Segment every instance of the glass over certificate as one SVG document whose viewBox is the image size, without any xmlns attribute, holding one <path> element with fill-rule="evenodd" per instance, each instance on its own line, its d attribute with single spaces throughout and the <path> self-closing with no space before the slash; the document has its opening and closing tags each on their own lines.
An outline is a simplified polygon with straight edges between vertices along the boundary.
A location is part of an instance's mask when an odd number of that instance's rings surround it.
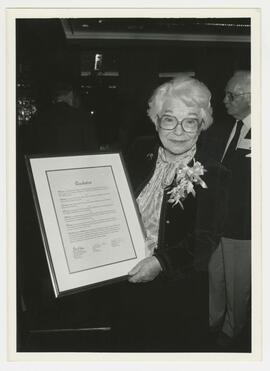
<svg viewBox="0 0 270 371">
<path fill-rule="evenodd" d="M 57 296 L 88 288 L 93 285 L 104 284 L 117 279 L 124 279 L 131 268 L 145 256 L 143 232 L 121 158 L 120 153 L 106 154 L 52 157 L 28 157 L 28 166 L 46 252 L 55 294 Z"/>
</svg>

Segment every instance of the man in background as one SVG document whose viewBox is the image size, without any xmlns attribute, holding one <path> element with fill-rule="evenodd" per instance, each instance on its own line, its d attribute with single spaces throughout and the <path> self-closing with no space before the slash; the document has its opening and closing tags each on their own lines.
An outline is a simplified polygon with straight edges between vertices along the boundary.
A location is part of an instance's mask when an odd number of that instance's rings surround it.
<svg viewBox="0 0 270 371">
<path fill-rule="evenodd" d="M 224 103 L 228 114 L 234 118 L 232 125 L 227 127 L 227 133 L 223 133 L 222 144 L 220 148 L 223 148 L 220 159 L 223 164 L 231 171 L 232 177 L 224 233 L 219 246 L 212 256 L 209 266 L 210 292 L 210 325 L 214 331 L 219 331 L 217 342 L 220 349 L 225 351 L 236 350 L 244 344 L 244 350 L 248 352 L 250 345 L 246 341 L 250 342 L 250 314 L 251 286 L 251 103 L 250 80 L 250 71 L 236 71 L 226 85 Z"/>
<path fill-rule="evenodd" d="M 65 153 L 78 151 L 94 151 L 98 150 L 98 141 L 95 127 L 89 112 L 85 111 L 80 104 L 80 96 L 70 83 L 62 82 L 57 82 L 52 88 L 52 103 L 44 110 L 37 115 L 36 122 L 33 123 L 35 134 L 33 139 L 34 151 L 38 153 Z"/>
</svg>

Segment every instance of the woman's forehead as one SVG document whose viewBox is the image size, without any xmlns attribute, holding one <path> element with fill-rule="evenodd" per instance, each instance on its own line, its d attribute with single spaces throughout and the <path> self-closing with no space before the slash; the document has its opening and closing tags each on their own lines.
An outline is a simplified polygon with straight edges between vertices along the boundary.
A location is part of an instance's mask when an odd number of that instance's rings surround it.
<svg viewBox="0 0 270 371">
<path fill-rule="evenodd" d="M 182 112 L 190 114 L 195 113 L 193 114 L 198 114 L 200 110 L 199 107 L 195 106 L 191 106 L 186 104 L 182 100 L 173 98 L 169 98 L 165 100 L 162 107 L 162 113 L 168 112 L 175 113 L 180 113 Z"/>
</svg>

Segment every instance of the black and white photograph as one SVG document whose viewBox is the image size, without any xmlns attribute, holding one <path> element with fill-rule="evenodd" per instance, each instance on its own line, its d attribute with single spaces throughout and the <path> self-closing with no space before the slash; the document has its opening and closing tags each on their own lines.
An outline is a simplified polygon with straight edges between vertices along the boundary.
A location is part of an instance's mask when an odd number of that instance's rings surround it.
<svg viewBox="0 0 270 371">
<path fill-rule="evenodd" d="M 14 119 L 16 174 L 16 249 L 13 255 L 15 312 L 15 354 L 48 353 L 199 354 L 252 356 L 258 348 L 254 339 L 260 330 L 254 316 L 260 310 L 253 273 L 259 258 L 260 248 L 254 226 L 258 221 L 252 195 L 259 185 L 254 178 L 254 144 L 258 143 L 259 122 L 253 99 L 254 77 L 259 75 L 254 44 L 259 40 L 255 35 L 259 21 L 259 11 L 248 9 L 228 10 L 223 13 L 191 12 L 188 16 L 179 9 L 162 16 L 162 12 L 118 13 L 84 11 L 54 16 L 28 15 L 23 11 L 17 16 L 9 12 L 15 37 L 13 66 L 15 74 Z"/>
</svg>

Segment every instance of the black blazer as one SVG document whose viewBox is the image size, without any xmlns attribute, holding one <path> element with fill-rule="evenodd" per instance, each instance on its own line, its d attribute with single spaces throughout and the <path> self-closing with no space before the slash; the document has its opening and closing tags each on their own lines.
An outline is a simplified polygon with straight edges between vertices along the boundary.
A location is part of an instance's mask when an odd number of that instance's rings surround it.
<svg viewBox="0 0 270 371">
<path fill-rule="evenodd" d="M 188 275 L 193 271 L 207 271 L 208 264 L 211 254 L 217 246 L 220 238 L 223 233 L 223 228 L 227 202 L 227 191 L 229 179 L 229 174 L 225 168 L 218 162 L 210 158 L 203 152 L 198 149 L 194 158 L 203 164 L 207 171 L 203 177 L 206 183 L 208 188 L 196 187 L 196 195 L 195 199 L 190 193 L 183 203 L 184 211 L 179 205 L 173 206 L 167 202 L 169 197 L 165 189 L 161 212 L 158 245 L 155 255 L 158 259 L 163 269 L 165 276 L 173 278 Z M 158 149 L 161 144 L 157 137 L 144 137 L 137 140 L 132 147 L 127 157 L 127 164 L 130 178 L 135 194 L 136 198 L 151 178 L 154 172 L 158 153 Z"/>
<path fill-rule="evenodd" d="M 228 140 L 231 132 L 235 123 L 235 119 L 227 115 L 225 118 L 221 116 L 216 118 L 212 126 L 206 131 L 201 133 L 199 140 L 201 149 L 205 152 L 210 156 L 218 161 L 221 161 Z"/>
<path fill-rule="evenodd" d="M 241 149 L 238 148 L 231 157 L 230 160 L 225 162 L 224 164 L 230 173 L 231 178 L 229 192 L 227 208 L 227 214 L 225 223 L 223 236 L 228 238 L 242 240 L 247 240 L 251 239 L 251 157 L 247 156 L 251 150 Z M 212 156 L 217 160 L 221 160 L 233 127 L 235 124 L 235 119 L 229 116 L 222 119 L 210 128 L 203 137 L 202 146 L 205 152 Z M 246 138 L 250 137 L 251 131 L 247 134 Z"/>
</svg>

